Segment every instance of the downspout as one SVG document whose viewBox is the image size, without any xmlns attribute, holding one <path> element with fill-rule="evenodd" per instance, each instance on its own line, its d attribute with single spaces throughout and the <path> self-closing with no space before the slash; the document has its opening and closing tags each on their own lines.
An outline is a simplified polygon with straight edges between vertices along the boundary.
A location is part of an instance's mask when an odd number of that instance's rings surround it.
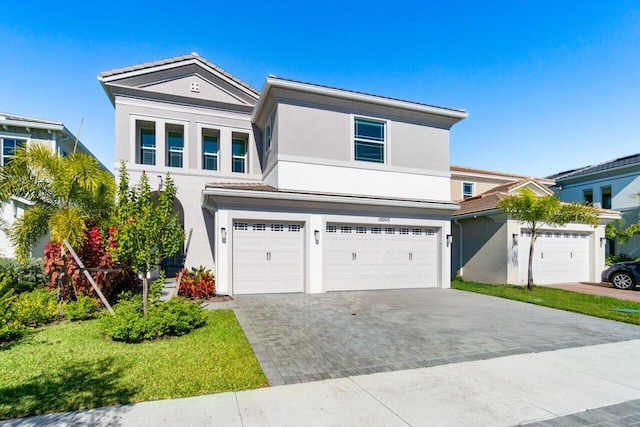
<svg viewBox="0 0 640 427">
<path fill-rule="evenodd" d="M 457 219 L 452 220 L 459 228 L 459 273 L 458 273 L 460 277 L 463 277 L 463 227 L 461 223 L 459 223 Z"/>
</svg>

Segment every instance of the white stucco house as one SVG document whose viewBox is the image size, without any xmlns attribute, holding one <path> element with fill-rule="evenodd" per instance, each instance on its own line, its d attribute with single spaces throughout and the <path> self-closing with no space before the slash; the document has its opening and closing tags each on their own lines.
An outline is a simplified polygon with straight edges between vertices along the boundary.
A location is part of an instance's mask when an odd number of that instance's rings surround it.
<svg viewBox="0 0 640 427">
<path fill-rule="evenodd" d="M 464 110 L 440 107 L 296 81 L 268 75 L 261 92 L 196 54 L 178 57 L 104 72 L 98 77 L 115 109 L 115 169 L 125 160 L 132 182 L 145 170 L 154 185 L 161 189 L 163 175 L 169 170 L 178 186 L 177 208 L 185 229 L 194 231 L 186 261 L 186 267 L 202 265 L 215 271 L 218 293 L 226 294 L 298 292 L 319 293 L 328 291 L 425 287 L 450 287 L 451 214 L 460 208 L 450 197 L 449 142 L 450 128 L 468 115 Z"/>
<path fill-rule="evenodd" d="M 554 174 L 548 178 L 557 182 L 553 188 L 558 196 L 563 201 L 588 202 L 606 209 L 613 209 L 619 211 L 627 226 L 638 222 L 640 213 L 640 153 L 604 162 Z M 609 240 L 607 246 L 607 252 L 611 254 L 627 254 L 634 258 L 640 257 L 640 236 L 635 236 L 628 242 L 624 244 L 615 241 Z"/>
<path fill-rule="evenodd" d="M 0 112 L 0 164 L 3 165 L 10 161 L 17 147 L 38 143 L 46 145 L 53 151 L 65 156 L 73 152 L 74 148 L 78 151 L 93 155 L 90 151 L 68 130 L 62 122 L 24 116 L 11 113 Z M 18 198 L 12 198 L 5 202 L 0 202 L 0 215 L 3 225 L 0 229 L 0 257 L 13 258 L 15 254 L 13 245 L 8 236 L 7 230 L 13 225 L 14 221 L 22 215 L 32 204 L 29 200 Z M 32 248 L 32 256 L 39 257 L 43 256 L 44 245 L 48 240 L 47 235 Z"/>
<path fill-rule="evenodd" d="M 452 198 L 460 202 L 460 209 L 452 215 L 452 277 L 460 276 L 469 281 L 500 284 L 526 284 L 527 278 L 531 230 L 524 224 L 513 219 L 507 214 L 497 208 L 498 202 L 509 194 L 516 194 L 522 188 L 528 188 L 540 196 L 555 194 L 548 186 L 555 182 L 550 179 L 539 179 L 484 170 L 452 166 Z M 607 223 L 620 217 L 619 212 L 602 208 L 600 214 L 601 224 L 596 228 L 582 223 L 570 223 L 559 227 L 547 226 L 538 232 L 534 253 L 533 276 L 536 284 L 547 284 L 583 281 L 599 281 L 601 272 L 605 267 L 605 227 Z M 462 194 L 470 187 L 484 191 L 478 194 Z"/>
</svg>

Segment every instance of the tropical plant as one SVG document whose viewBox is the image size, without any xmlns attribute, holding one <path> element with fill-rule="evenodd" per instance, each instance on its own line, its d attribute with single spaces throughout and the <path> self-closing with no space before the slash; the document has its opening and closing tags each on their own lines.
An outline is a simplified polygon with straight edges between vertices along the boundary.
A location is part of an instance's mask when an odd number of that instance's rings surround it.
<svg viewBox="0 0 640 427">
<path fill-rule="evenodd" d="M 551 195 L 539 196 L 528 188 L 523 188 L 516 194 L 509 195 L 499 201 L 497 207 L 509 214 L 514 219 L 524 223 L 531 232 L 531 238 L 529 252 L 527 289 L 533 290 L 533 257 L 537 231 L 544 226 L 556 227 L 571 222 L 581 222 L 597 228 L 599 221 L 598 216 L 599 210 L 593 206 L 575 203 L 563 203 L 556 197 Z"/>
<path fill-rule="evenodd" d="M 22 262 L 27 260 L 35 243 L 49 231 L 52 242 L 62 243 L 65 239 L 69 241 L 73 247 L 80 247 L 85 239 L 86 221 L 90 220 L 99 225 L 106 225 L 113 208 L 115 185 L 112 175 L 103 169 L 95 158 L 87 154 L 75 152 L 66 157 L 62 157 L 43 144 L 32 144 L 17 149 L 11 161 L 0 167 L 0 201 L 6 201 L 12 197 L 22 198 L 34 203 L 10 227 L 10 238 L 15 246 L 17 259 Z"/>
<path fill-rule="evenodd" d="M 193 299 L 208 299 L 216 296 L 216 292 L 215 283 L 215 279 L 211 270 L 207 269 L 203 266 L 197 267 L 199 268 L 192 267 L 190 271 L 186 269 L 183 270 L 180 282 L 178 286 L 178 295 L 181 296 Z M 180 277 L 180 272 L 176 274 L 176 278 Z"/>
<path fill-rule="evenodd" d="M 149 286 L 147 277 L 149 272 L 156 268 L 164 258 L 176 254 L 184 244 L 185 234 L 179 221 L 178 215 L 173 213 L 174 202 L 177 190 L 169 173 L 164 180 L 164 191 L 160 191 L 156 199 L 152 193 L 148 177 L 144 171 L 140 177 L 139 184 L 130 188 L 125 163 L 121 162 L 116 205 L 115 224 L 113 231 L 113 240 L 109 246 L 109 250 L 114 260 L 129 267 L 140 275 L 143 281 L 143 311 L 146 316 Z"/>
</svg>

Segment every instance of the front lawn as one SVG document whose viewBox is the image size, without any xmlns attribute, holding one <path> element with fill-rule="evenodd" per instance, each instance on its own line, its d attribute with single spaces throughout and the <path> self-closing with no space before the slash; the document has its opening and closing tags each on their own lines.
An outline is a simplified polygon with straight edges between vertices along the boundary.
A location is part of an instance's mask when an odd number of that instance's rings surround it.
<svg viewBox="0 0 640 427">
<path fill-rule="evenodd" d="M 111 341 L 105 338 L 96 320 L 82 322 L 57 324 L 37 329 L 20 341 L 0 351 L 0 419 L 152 400 L 175 398 L 259 387 L 268 385 L 266 378 L 233 312 L 228 309 L 206 312 L 206 325 L 184 336 L 158 340 L 139 344 L 129 344 Z"/>
<path fill-rule="evenodd" d="M 494 285 L 463 281 L 452 281 L 451 286 L 456 289 L 480 293 L 529 303 L 563 310 L 575 312 L 602 318 L 640 325 L 640 312 L 630 313 L 616 311 L 613 309 L 621 309 L 640 310 L 640 303 L 621 300 L 609 297 L 592 295 L 547 287 L 537 286 L 530 292 L 524 286 L 504 285 Z"/>
</svg>

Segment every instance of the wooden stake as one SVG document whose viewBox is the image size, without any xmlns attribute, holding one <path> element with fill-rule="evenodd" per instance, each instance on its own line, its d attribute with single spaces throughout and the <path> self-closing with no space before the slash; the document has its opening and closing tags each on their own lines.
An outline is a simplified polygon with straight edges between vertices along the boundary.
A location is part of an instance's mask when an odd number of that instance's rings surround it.
<svg viewBox="0 0 640 427">
<path fill-rule="evenodd" d="M 106 299 L 101 291 L 87 270 L 84 265 L 67 240 L 64 240 L 64 243 L 75 260 L 83 273 L 86 276 L 93 288 L 96 292 L 105 306 L 111 314 L 114 314 L 114 310 Z"/>
</svg>

